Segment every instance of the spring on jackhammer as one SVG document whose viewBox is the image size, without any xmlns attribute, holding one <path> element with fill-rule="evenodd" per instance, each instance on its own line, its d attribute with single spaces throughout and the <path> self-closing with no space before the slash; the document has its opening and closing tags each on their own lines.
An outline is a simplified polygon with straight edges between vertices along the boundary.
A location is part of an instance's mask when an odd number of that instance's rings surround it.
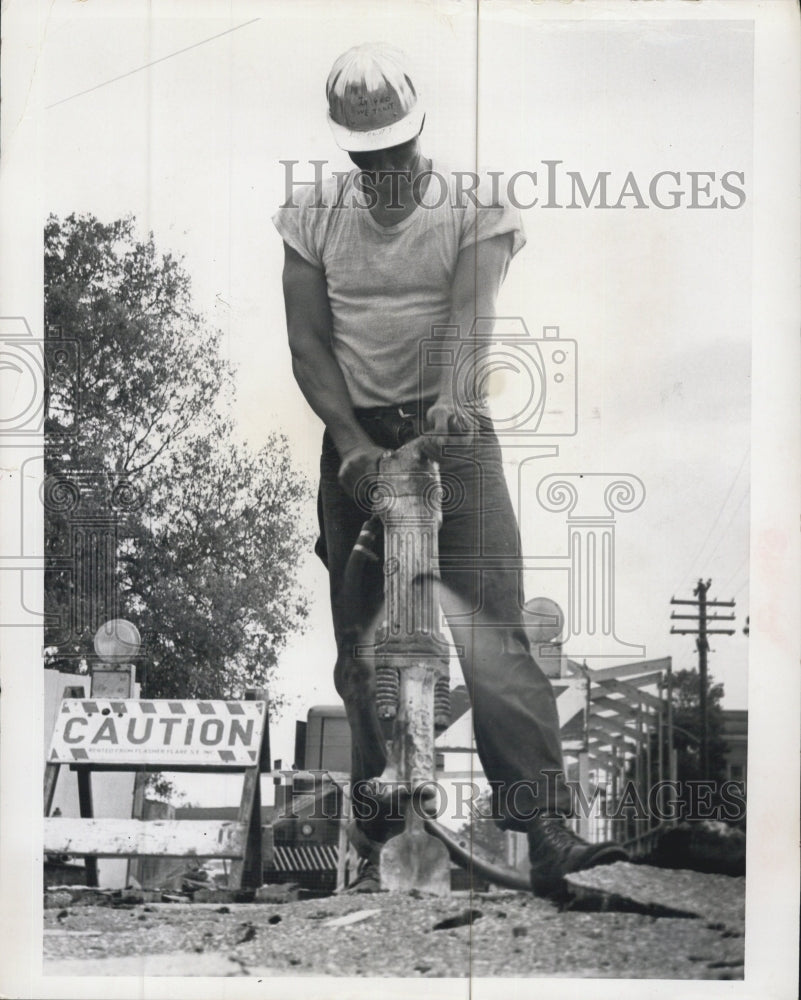
<svg viewBox="0 0 801 1000">
<path fill-rule="evenodd" d="M 434 693 L 434 727 L 436 733 L 440 733 L 449 727 L 451 722 L 451 702 L 450 695 L 449 676 L 439 678 L 436 682 Z"/>
<path fill-rule="evenodd" d="M 379 719 L 388 719 L 395 718 L 397 713 L 400 685 L 398 669 L 387 665 L 379 665 L 376 669 L 376 706 Z M 434 724 L 435 732 L 439 733 L 450 727 L 451 717 L 451 706 L 449 680 L 446 676 L 436 681 L 434 693 Z"/>
<path fill-rule="evenodd" d="M 387 665 L 377 665 L 376 670 L 376 706 L 379 719 L 390 719 L 396 717 L 400 690 L 399 673 L 397 668 Z"/>
</svg>

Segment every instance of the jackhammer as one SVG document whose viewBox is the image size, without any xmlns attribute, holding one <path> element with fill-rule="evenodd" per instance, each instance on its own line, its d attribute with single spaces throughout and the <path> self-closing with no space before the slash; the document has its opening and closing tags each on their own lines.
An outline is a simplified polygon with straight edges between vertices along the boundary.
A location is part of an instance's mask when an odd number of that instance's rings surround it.
<svg viewBox="0 0 801 1000">
<path fill-rule="evenodd" d="M 425 455 L 419 438 L 387 454 L 379 462 L 379 478 L 372 491 L 374 514 L 366 520 L 348 561 L 344 581 L 345 596 L 353 617 L 353 635 L 365 634 L 375 609 L 374 593 L 377 567 L 383 568 L 386 621 L 378 632 L 375 645 L 362 654 L 375 657 L 375 707 L 385 735 L 391 734 L 384 771 L 377 781 L 385 786 L 407 789 L 405 830 L 387 841 L 382 847 L 379 864 L 382 888 L 417 889 L 444 895 L 450 888 L 449 859 L 484 880 L 513 890 L 530 891 L 529 879 L 515 871 L 495 864 L 473 852 L 470 845 L 418 808 L 415 790 L 434 781 L 434 736 L 451 724 L 447 645 L 439 630 L 438 576 L 435 569 L 438 555 L 438 533 L 441 522 L 438 466 Z"/>
</svg>

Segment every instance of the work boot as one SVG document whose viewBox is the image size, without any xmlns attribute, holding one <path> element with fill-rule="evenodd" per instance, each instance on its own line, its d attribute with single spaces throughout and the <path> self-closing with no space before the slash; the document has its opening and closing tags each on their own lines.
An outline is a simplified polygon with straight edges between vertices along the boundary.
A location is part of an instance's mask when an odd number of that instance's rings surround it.
<svg viewBox="0 0 801 1000">
<path fill-rule="evenodd" d="M 372 862 L 366 861 L 361 865 L 355 878 L 343 891 L 344 894 L 369 894 L 381 892 L 380 873 L 378 866 Z"/>
<path fill-rule="evenodd" d="M 438 801 L 435 789 L 429 786 L 424 786 L 416 790 L 411 802 L 408 786 L 399 783 L 393 784 L 383 783 L 376 779 L 361 781 L 359 789 L 359 797 L 362 803 L 370 802 L 373 808 L 367 811 L 370 815 L 355 819 L 361 833 L 370 841 L 381 845 L 404 830 L 406 822 L 405 816 L 408 808 L 416 808 L 422 815 L 436 818 Z"/>
<path fill-rule="evenodd" d="M 408 791 L 383 788 L 376 784 L 375 802 L 378 807 L 379 816 L 371 820 L 353 819 L 347 826 L 347 837 L 358 856 L 362 859 L 357 877 L 343 892 L 350 892 L 368 893 L 381 891 L 379 866 L 381 849 L 386 841 L 403 832 L 406 823 L 405 814 L 409 808 L 419 808 L 424 815 L 436 816 L 436 796 L 432 789 L 417 798 L 414 804 L 410 803 Z"/>
<path fill-rule="evenodd" d="M 352 821 L 348 824 L 346 834 L 351 845 L 360 859 L 358 870 L 355 878 L 342 892 L 347 894 L 356 893 L 373 893 L 381 891 L 379 865 L 380 853 L 382 844 L 370 839 L 364 832 L 357 821 Z"/>
<path fill-rule="evenodd" d="M 530 824 L 528 830 L 529 856 L 531 864 L 531 884 L 533 892 L 538 895 L 551 895 L 564 888 L 564 876 L 569 873 L 629 859 L 627 851 L 615 842 L 589 843 L 572 831 L 559 815 L 541 815 Z"/>
</svg>

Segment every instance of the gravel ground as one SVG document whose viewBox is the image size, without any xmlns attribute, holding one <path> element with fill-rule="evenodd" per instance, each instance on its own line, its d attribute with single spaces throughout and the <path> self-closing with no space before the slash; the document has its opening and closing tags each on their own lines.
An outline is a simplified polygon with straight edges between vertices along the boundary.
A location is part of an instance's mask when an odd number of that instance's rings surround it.
<svg viewBox="0 0 801 1000">
<path fill-rule="evenodd" d="M 744 932 L 745 914 L 744 878 L 682 870 L 666 869 L 628 863 L 619 863 L 572 874 L 567 879 L 572 890 L 587 889 L 589 893 L 624 894 L 626 900 L 644 907 L 661 907 L 678 912 L 689 912 L 712 923 L 724 925 L 721 929 Z"/>
<path fill-rule="evenodd" d="M 514 892 L 464 893 L 442 899 L 402 893 L 341 896 L 276 904 L 146 904 L 119 906 L 76 905 L 45 910 L 44 951 L 47 974 L 136 974 L 137 965 L 130 956 L 141 956 L 142 972 L 149 975 L 211 975 L 452 976 L 497 977 L 554 976 L 618 978 L 741 979 L 743 974 L 743 935 L 735 920 L 655 916 L 634 912 L 589 912 Z"/>
</svg>

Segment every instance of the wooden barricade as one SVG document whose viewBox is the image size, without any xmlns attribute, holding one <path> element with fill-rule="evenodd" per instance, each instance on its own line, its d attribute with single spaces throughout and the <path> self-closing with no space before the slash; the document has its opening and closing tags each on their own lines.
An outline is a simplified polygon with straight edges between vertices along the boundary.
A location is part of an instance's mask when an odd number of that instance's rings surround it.
<svg viewBox="0 0 801 1000">
<path fill-rule="evenodd" d="M 88 884 L 97 886 L 97 858 L 179 857 L 232 859 L 228 888 L 259 887 L 262 883 L 261 805 L 260 774 L 269 769 L 268 703 L 265 690 L 249 692 L 245 701 L 160 700 L 71 697 L 67 688 L 55 724 L 44 775 L 44 853 L 85 856 Z M 152 771 L 245 773 L 239 811 L 236 821 L 141 820 L 146 774 Z M 137 771 L 132 819 L 96 818 L 93 814 L 91 787 L 92 771 Z M 60 767 L 67 765 L 77 772 L 80 818 L 49 817 Z"/>
</svg>

